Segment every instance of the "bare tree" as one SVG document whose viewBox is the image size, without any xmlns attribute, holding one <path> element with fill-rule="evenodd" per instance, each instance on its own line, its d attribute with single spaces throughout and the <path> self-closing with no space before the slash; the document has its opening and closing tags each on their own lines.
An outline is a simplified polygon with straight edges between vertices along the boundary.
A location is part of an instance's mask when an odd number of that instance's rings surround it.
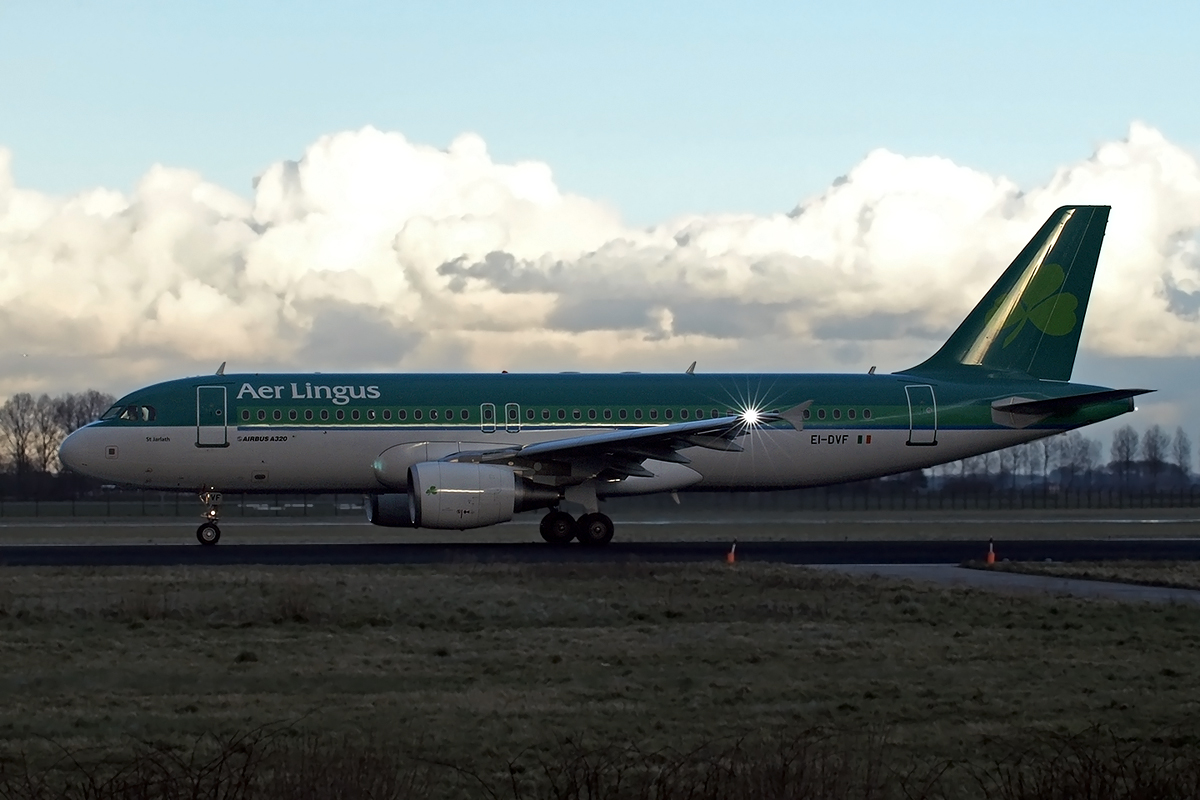
<svg viewBox="0 0 1200 800">
<path fill-rule="evenodd" d="M 1039 439 L 1035 444 L 1037 451 L 1042 484 L 1044 488 L 1048 483 L 1052 463 L 1060 460 L 1063 446 L 1063 439 L 1056 435 Z"/>
<path fill-rule="evenodd" d="M 58 421 L 56 413 L 56 401 L 46 394 L 42 394 L 35 401 L 33 411 L 33 424 L 30 439 L 30 463 L 33 468 L 42 472 L 57 471 L 57 453 L 58 447 L 65 435 Z"/>
<path fill-rule="evenodd" d="M 104 412 L 114 404 L 115 398 L 109 394 L 92 389 L 78 394 L 66 394 L 56 399 L 56 414 L 57 420 L 64 433 L 68 434 L 99 418 Z"/>
<path fill-rule="evenodd" d="M 1127 485 L 1129 476 L 1135 459 L 1138 453 L 1139 435 L 1130 425 L 1126 424 L 1114 432 L 1111 450 L 1111 463 L 1121 476 L 1123 485 Z"/>
<path fill-rule="evenodd" d="M 1182 477 L 1186 479 L 1190 476 L 1191 468 L 1191 440 L 1181 426 L 1177 428 L 1171 442 L 1170 449 L 1171 460 L 1179 469 Z"/>
<path fill-rule="evenodd" d="M 1158 476 L 1164 466 L 1170 442 L 1169 438 L 1159 425 L 1154 424 L 1143 434 L 1141 452 L 1151 477 L 1152 486 L 1156 486 Z"/>
<path fill-rule="evenodd" d="M 12 396 L 0 407 L 0 434 L 8 456 L 18 475 L 24 475 L 30 468 L 30 451 L 35 425 L 36 403 L 31 394 L 23 392 Z"/>
</svg>

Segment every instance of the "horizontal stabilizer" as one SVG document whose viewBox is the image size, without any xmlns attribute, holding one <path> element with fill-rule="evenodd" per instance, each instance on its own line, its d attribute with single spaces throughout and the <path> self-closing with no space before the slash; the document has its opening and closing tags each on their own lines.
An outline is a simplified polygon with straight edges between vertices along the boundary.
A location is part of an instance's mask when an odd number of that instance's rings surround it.
<svg viewBox="0 0 1200 800">
<path fill-rule="evenodd" d="M 1123 389 L 1119 390 L 1111 390 L 1040 400 L 1020 400 L 1016 402 L 998 401 L 993 404 L 993 408 L 1011 413 L 1030 415 L 1048 415 L 1070 413 L 1086 406 L 1128 399 L 1154 391 L 1143 389 Z"/>
<path fill-rule="evenodd" d="M 1135 389 L 1122 389 L 1101 391 L 1046 399 L 1032 399 L 1021 397 L 1009 397 L 992 403 L 992 418 L 994 423 L 1017 429 L 1025 428 L 1055 415 L 1067 415 L 1092 405 L 1130 400 L 1135 397 L 1155 390 Z"/>
</svg>

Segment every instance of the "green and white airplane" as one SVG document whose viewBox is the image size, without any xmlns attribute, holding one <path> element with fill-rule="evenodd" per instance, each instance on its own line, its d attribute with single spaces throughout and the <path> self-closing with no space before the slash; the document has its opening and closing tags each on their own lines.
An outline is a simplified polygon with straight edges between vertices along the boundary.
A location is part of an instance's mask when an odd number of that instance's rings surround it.
<svg viewBox="0 0 1200 800">
<path fill-rule="evenodd" d="M 198 491 L 207 507 L 196 537 L 207 546 L 218 542 L 221 492 L 361 492 L 368 495 L 368 519 L 379 526 L 467 529 L 505 522 L 521 511 L 546 507 L 540 534 L 550 543 L 607 544 L 615 527 L 598 502 L 610 497 L 690 490 L 768 490 L 816 486 L 888 475 L 961 459 L 1088 425 L 1134 410 L 1133 398 L 1148 390 L 1106 388 L 1069 382 L 1109 212 L 1107 206 L 1070 206 L 1056 210 L 940 350 L 922 364 L 891 374 L 719 374 L 392 374 L 253 374 L 213 375 L 158 383 L 126 395 L 99 420 L 71 434 L 60 447 L 61 461 L 73 470 L 107 481 L 150 489 Z"/>
</svg>

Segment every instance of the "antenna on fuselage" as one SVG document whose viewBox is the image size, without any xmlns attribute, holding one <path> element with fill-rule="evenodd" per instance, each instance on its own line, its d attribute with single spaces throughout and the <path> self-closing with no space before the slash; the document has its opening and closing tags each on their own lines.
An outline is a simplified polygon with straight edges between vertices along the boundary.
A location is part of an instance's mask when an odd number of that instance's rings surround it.
<svg viewBox="0 0 1200 800">
<path fill-rule="evenodd" d="M 215 374 L 219 376 L 223 376 L 227 362 L 223 361 L 217 370 Z"/>
<path fill-rule="evenodd" d="M 693 361 L 690 366 L 686 369 L 685 374 L 692 375 L 694 374 L 697 363 L 696 361 Z"/>
</svg>

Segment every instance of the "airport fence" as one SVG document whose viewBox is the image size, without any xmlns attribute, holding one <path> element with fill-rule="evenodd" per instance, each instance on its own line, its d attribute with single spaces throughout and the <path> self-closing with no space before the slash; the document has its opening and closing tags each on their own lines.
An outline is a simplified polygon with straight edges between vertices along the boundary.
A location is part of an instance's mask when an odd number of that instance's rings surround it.
<svg viewBox="0 0 1200 800">
<path fill-rule="evenodd" d="M 680 507 L 669 494 L 614 499 L 605 503 L 604 510 L 613 515 L 659 514 L 668 517 L 709 512 L 786 514 L 791 513 L 877 511 L 970 511 L 1200 508 L 1200 489 L 1190 487 L 1167 490 L 1084 489 L 1067 491 L 1039 487 L 983 491 L 907 489 L 867 484 L 774 492 L 706 492 L 683 494 Z M 130 490 L 90 492 L 73 498 L 33 499 L 0 496 L 0 518 L 68 518 L 199 517 L 203 507 L 195 494 Z M 224 493 L 221 517 L 276 518 L 298 517 L 364 519 L 365 497 L 359 493 L 305 494 Z"/>
</svg>

